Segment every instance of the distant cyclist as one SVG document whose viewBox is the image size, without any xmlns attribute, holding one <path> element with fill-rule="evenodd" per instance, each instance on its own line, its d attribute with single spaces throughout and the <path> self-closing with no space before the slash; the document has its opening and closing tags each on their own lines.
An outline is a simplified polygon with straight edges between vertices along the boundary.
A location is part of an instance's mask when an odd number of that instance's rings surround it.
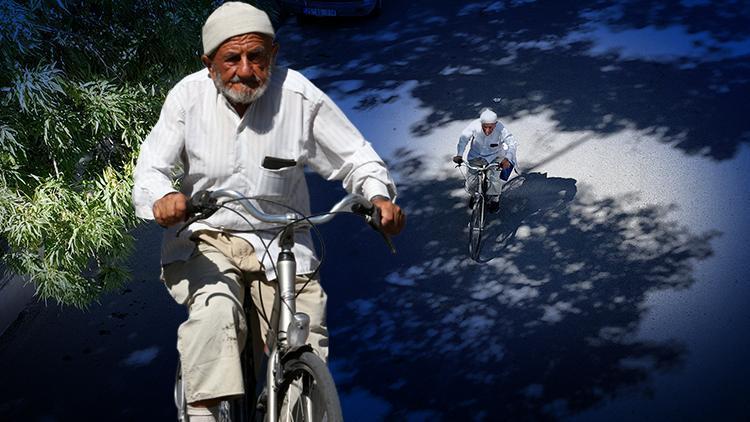
<svg viewBox="0 0 750 422">
<path fill-rule="evenodd" d="M 499 197 L 502 184 L 501 180 L 507 180 L 516 164 L 516 155 L 517 143 L 514 137 L 502 123 L 498 122 L 496 113 L 489 109 L 485 109 L 480 115 L 479 119 L 473 120 L 461 133 L 457 147 L 457 155 L 453 157 L 453 161 L 458 164 L 463 163 L 463 155 L 467 144 L 471 144 L 466 158 L 472 166 L 483 166 L 493 162 L 498 162 L 503 170 L 490 170 L 489 175 L 488 200 L 490 212 L 497 212 L 499 208 Z M 476 171 L 469 169 L 466 181 L 466 190 L 473 193 L 478 189 L 478 175 Z M 473 206 L 473 194 L 470 199 L 470 207 Z"/>
</svg>

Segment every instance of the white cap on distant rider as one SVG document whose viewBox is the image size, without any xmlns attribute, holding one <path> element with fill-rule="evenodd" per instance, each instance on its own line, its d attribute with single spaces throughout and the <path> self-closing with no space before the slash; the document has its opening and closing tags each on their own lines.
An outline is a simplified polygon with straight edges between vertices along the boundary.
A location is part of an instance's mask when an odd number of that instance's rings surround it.
<svg viewBox="0 0 750 422">
<path fill-rule="evenodd" d="M 480 115 L 480 120 L 482 124 L 492 124 L 497 123 L 497 117 L 496 113 L 489 109 L 485 109 Z"/>
</svg>

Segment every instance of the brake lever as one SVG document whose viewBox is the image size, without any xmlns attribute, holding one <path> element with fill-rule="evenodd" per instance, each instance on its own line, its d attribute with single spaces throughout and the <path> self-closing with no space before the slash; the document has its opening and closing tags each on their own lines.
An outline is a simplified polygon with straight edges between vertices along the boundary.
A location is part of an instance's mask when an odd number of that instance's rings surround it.
<svg viewBox="0 0 750 422">
<path fill-rule="evenodd" d="M 378 232 L 386 243 L 392 254 L 396 254 L 396 250 L 388 234 L 383 231 L 381 221 L 380 209 L 373 205 L 372 208 L 368 209 L 361 204 L 356 204 L 352 206 L 352 211 L 353 213 L 363 216 L 367 224 L 371 226 L 374 230 Z"/>
<path fill-rule="evenodd" d="M 203 218 L 202 214 L 195 214 L 184 222 L 182 226 L 176 233 L 176 237 L 179 237 L 181 233 L 182 232 L 189 226 L 193 223 Z"/>
<path fill-rule="evenodd" d="M 371 214 L 369 215 L 369 219 L 368 224 L 370 224 L 374 229 L 379 232 L 388 246 L 392 254 L 396 254 L 396 250 L 391 240 L 389 235 L 383 231 L 381 221 L 381 213 L 378 207 L 373 205 Z"/>
<path fill-rule="evenodd" d="M 194 194 L 187 203 L 186 215 L 191 215 L 177 232 L 176 235 L 177 237 L 191 224 L 199 220 L 208 218 L 216 212 L 220 207 L 217 203 L 216 199 L 211 197 L 211 192 L 203 190 Z"/>
</svg>

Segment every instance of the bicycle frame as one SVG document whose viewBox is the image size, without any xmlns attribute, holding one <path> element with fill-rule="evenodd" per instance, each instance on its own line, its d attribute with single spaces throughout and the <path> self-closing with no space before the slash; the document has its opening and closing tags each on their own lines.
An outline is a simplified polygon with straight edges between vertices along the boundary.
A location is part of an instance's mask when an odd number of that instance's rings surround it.
<svg viewBox="0 0 750 422">
<path fill-rule="evenodd" d="M 484 225 L 486 202 L 485 196 L 488 189 L 488 172 L 494 168 L 500 168 L 499 163 L 495 162 L 480 166 L 474 166 L 467 162 L 466 165 L 471 170 L 477 171 L 478 183 L 476 191 L 472 192 L 467 188 L 467 192 L 472 196 L 473 206 L 469 223 L 469 239 L 468 246 L 469 256 L 474 260 L 478 260 L 480 254 L 482 233 Z"/>
<path fill-rule="evenodd" d="M 238 202 L 254 217 L 263 222 L 285 225 L 279 238 L 280 251 L 276 265 L 278 288 L 275 301 L 279 306 L 279 314 L 276 326 L 269 327 L 275 331 L 275 338 L 270 347 L 266 370 L 266 386 L 267 400 L 265 422 L 278 422 L 278 387 L 283 380 L 282 357 L 306 345 L 310 327 L 310 319 L 308 315 L 296 312 L 296 292 L 295 288 L 296 272 L 296 260 L 293 252 L 295 229 L 302 227 L 308 227 L 313 224 L 323 224 L 333 219 L 336 212 L 343 211 L 352 205 L 359 204 L 369 208 L 373 205 L 361 196 L 349 194 L 337 203 L 328 214 L 307 218 L 296 213 L 288 213 L 284 215 L 269 215 L 259 210 L 239 192 L 228 190 L 219 190 L 211 193 L 212 199 L 229 198 Z"/>
<path fill-rule="evenodd" d="M 277 387 L 280 383 L 283 375 L 280 363 L 280 353 L 285 353 L 305 345 L 309 334 L 309 326 L 310 320 L 308 315 L 296 312 L 296 293 L 295 289 L 296 269 L 296 261 L 292 249 L 294 245 L 294 226 L 285 228 L 279 240 L 281 250 L 276 263 L 278 288 L 277 299 L 279 303 L 279 317 L 276 332 L 275 341 L 270 350 L 266 371 L 267 405 L 266 422 L 274 422 L 278 420 L 278 400 Z M 291 336 L 293 343 L 289 341 Z"/>
<path fill-rule="evenodd" d="M 500 168 L 500 163 L 494 162 L 481 166 L 474 166 L 467 162 L 462 163 L 469 169 L 473 170 L 478 172 L 479 177 L 479 181 L 476 192 L 471 192 L 467 191 L 470 195 L 478 194 L 482 196 L 483 199 L 486 194 L 486 188 L 485 184 L 488 178 L 487 173 L 491 170 Z"/>
</svg>

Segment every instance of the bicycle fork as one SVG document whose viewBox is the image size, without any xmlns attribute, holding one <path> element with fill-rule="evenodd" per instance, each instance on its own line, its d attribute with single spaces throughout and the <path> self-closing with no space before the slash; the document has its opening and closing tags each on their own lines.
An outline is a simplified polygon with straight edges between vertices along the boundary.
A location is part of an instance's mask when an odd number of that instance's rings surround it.
<svg viewBox="0 0 750 422">
<path fill-rule="evenodd" d="M 296 273 L 296 261 L 292 249 L 294 244 L 292 227 L 285 229 L 279 241 L 282 250 L 279 254 L 277 262 L 278 293 L 277 297 L 279 313 L 277 337 L 269 355 L 266 377 L 266 383 L 268 387 L 266 422 L 276 422 L 278 418 L 278 387 L 283 380 L 283 367 L 280 354 L 290 349 L 295 349 L 305 344 L 309 333 L 310 320 L 308 315 L 296 312 L 296 291 L 295 287 Z"/>
</svg>

